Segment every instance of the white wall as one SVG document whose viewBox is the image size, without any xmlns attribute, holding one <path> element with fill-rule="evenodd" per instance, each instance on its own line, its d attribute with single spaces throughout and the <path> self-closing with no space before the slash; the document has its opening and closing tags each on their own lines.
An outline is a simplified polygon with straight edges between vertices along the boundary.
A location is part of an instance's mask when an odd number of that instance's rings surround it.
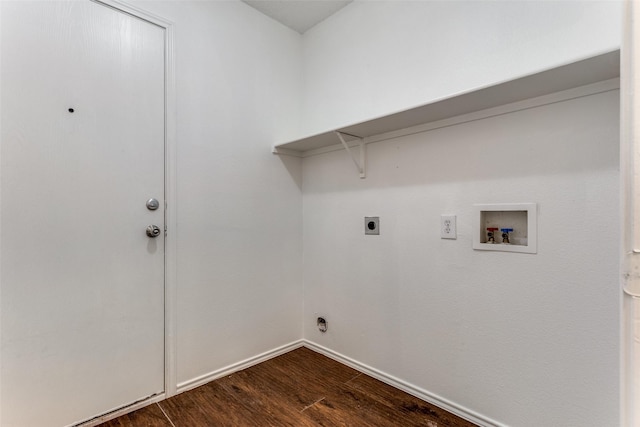
<svg viewBox="0 0 640 427">
<path fill-rule="evenodd" d="M 346 153 L 339 151 L 303 159 L 305 314 L 305 338 L 487 418 L 512 426 L 618 426 L 620 292 L 618 284 L 618 91 L 583 98 L 369 145 L 367 179 L 360 180 Z M 473 203 L 538 202 L 538 254 L 525 254 L 473 251 L 472 242 Z M 439 233 L 440 214 L 457 214 L 458 240 L 442 240 Z M 364 236 L 363 216 L 380 216 L 380 236 Z M 325 315 L 330 326 L 326 335 L 317 331 L 315 317 Z"/>
<path fill-rule="evenodd" d="M 360 180 L 347 153 L 339 151 L 303 159 L 305 338 L 496 422 L 519 427 L 546 425 L 587 426 L 619 425 L 619 350 L 620 294 L 618 284 L 619 211 L 618 200 L 618 94 L 613 92 L 369 145 L 367 179 Z M 305 80 L 302 134 L 310 134 L 417 105 L 446 96 L 620 47 L 620 4 L 616 2 L 447 2 L 357 1 L 304 35 Z M 470 244 L 473 203 L 535 202 L 539 204 L 538 255 L 472 251 Z M 458 241 L 439 239 L 440 214 L 458 214 Z M 363 236 L 363 216 L 381 216 L 381 236 Z M 327 316 L 330 331 L 321 335 L 314 324 L 317 315 Z"/>
<path fill-rule="evenodd" d="M 356 2 L 307 33 L 303 38 L 238 1 L 133 1 L 129 3 L 173 21 L 176 31 L 178 226 L 177 290 L 178 382 L 183 383 L 302 337 L 302 224 L 304 215 L 305 337 L 490 417 L 512 425 L 614 425 L 617 418 L 618 342 L 617 245 L 617 99 L 612 93 L 369 146 L 369 177 L 361 182 L 342 151 L 304 160 L 304 210 L 301 215 L 301 165 L 298 159 L 272 156 L 269 146 L 298 134 L 339 126 L 618 46 L 618 8 L 614 2 Z M 470 207 L 473 202 L 537 201 L 540 205 L 539 255 L 479 253 L 470 250 Z M 440 213 L 458 214 L 460 239 L 441 242 L 437 229 Z M 382 235 L 373 240 L 362 237 L 362 216 L 381 215 Z M 329 318 L 330 332 L 320 337 L 315 330 L 315 312 Z M 505 169 L 487 168 L 500 151 L 510 158 Z"/>
<path fill-rule="evenodd" d="M 405 109 L 456 93 L 507 80 L 617 48 L 620 44 L 621 1 L 483 1 L 401 1 L 358 0 L 304 34 L 304 102 L 301 135 L 312 134 Z"/>
<path fill-rule="evenodd" d="M 280 158 L 271 154 L 270 148 L 274 141 L 291 132 L 297 123 L 301 82 L 301 40 L 299 34 L 280 25 L 239 1 L 140 1 L 133 4 L 175 22 L 177 117 L 177 175 L 178 191 L 177 303 L 178 383 L 183 383 L 229 365 L 299 339 L 301 335 L 302 292 L 301 285 L 301 199 L 299 159 Z"/>
</svg>

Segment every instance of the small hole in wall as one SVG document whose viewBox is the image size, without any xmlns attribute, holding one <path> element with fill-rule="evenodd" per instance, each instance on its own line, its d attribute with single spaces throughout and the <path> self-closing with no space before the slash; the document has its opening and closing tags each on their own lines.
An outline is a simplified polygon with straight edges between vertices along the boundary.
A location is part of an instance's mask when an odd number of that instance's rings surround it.
<svg viewBox="0 0 640 427">
<path fill-rule="evenodd" d="M 327 322 L 324 318 L 320 317 L 318 317 L 317 320 L 317 325 L 320 332 L 324 333 L 327 331 L 328 327 Z"/>
</svg>

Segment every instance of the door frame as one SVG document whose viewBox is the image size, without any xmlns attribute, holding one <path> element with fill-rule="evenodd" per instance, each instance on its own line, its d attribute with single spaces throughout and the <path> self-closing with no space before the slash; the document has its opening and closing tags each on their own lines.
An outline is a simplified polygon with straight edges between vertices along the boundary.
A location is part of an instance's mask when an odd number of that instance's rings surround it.
<svg viewBox="0 0 640 427">
<path fill-rule="evenodd" d="M 622 299 L 621 303 L 620 336 L 621 341 L 620 404 L 621 423 L 626 427 L 640 426 L 640 407 L 638 389 L 634 383 L 640 374 L 640 367 L 636 362 L 635 353 L 639 350 L 634 340 L 638 333 L 635 323 L 640 297 L 640 276 L 638 272 L 640 265 L 640 104 L 640 45 L 637 41 L 637 37 L 640 33 L 640 4 L 635 0 L 625 0 L 623 7 L 621 47 L 620 134 L 620 185 L 621 221 L 620 255 Z"/>
<path fill-rule="evenodd" d="M 89 0 L 95 3 L 132 16 L 157 26 L 164 30 L 164 127 L 165 131 L 164 146 L 165 158 L 164 173 L 165 225 L 164 284 L 164 392 L 138 402 L 133 403 L 122 408 L 104 415 L 96 414 L 97 418 L 78 424 L 84 427 L 96 425 L 124 414 L 162 400 L 177 394 L 177 359 L 176 322 L 177 304 L 176 297 L 177 279 L 176 256 L 177 245 L 176 196 L 177 187 L 176 172 L 176 148 L 175 69 L 174 40 L 174 23 L 166 19 L 118 0 Z"/>
</svg>

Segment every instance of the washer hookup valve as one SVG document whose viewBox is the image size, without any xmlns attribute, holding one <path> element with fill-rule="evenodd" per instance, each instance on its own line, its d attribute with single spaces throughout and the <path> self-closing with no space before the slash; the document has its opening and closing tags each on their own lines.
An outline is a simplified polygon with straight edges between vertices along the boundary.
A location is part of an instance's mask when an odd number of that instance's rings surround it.
<svg viewBox="0 0 640 427">
<path fill-rule="evenodd" d="M 498 228 L 487 228 L 487 243 L 495 243 L 495 232 L 499 230 Z"/>
<path fill-rule="evenodd" d="M 502 233 L 502 243 L 510 244 L 509 237 L 509 233 L 513 232 L 513 228 L 501 228 L 500 230 Z"/>
</svg>

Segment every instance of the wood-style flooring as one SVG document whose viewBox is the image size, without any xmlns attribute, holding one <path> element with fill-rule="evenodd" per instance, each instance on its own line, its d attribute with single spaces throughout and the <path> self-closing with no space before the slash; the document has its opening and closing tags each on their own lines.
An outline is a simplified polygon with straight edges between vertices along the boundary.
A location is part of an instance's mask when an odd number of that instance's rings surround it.
<svg viewBox="0 0 640 427">
<path fill-rule="evenodd" d="M 102 424 L 99 427 L 165 427 L 254 426 L 355 426 L 395 427 L 402 426 L 449 427 L 472 427 L 476 425 L 311 350 L 303 347 L 254 366 Z"/>
</svg>

